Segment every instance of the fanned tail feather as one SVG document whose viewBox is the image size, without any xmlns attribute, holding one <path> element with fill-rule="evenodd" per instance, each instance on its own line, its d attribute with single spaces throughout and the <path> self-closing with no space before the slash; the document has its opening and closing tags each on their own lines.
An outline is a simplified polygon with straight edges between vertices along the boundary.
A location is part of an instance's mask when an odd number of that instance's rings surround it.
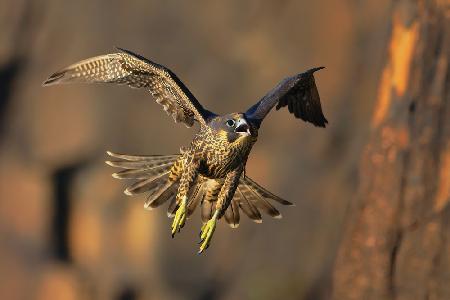
<svg viewBox="0 0 450 300">
<path fill-rule="evenodd" d="M 262 218 L 260 210 L 265 213 L 275 218 L 281 218 L 282 216 L 280 212 L 269 202 L 272 200 L 284 205 L 293 205 L 292 203 L 277 196 L 265 189 L 248 177 L 243 176 L 240 180 L 239 186 L 236 190 L 232 203 L 235 203 L 235 207 L 239 207 L 249 218 L 255 222 L 260 223 L 262 222 Z M 234 207 L 230 204 L 225 214 L 226 220 L 233 228 L 239 220 L 239 215 L 235 211 Z"/>
<path fill-rule="evenodd" d="M 225 212 L 224 216 L 225 220 L 229 225 L 229 226 L 233 228 L 237 228 L 239 225 L 240 217 L 239 210 L 239 206 L 237 202 L 232 200 L 229 206 Z"/>
<path fill-rule="evenodd" d="M 124 193 L 128 195 L 134 195 L 144 193 L 150 193 L 144 205 L 145 209 L 152 209 L 157 207 L 169 200 L 175 199 L 178 187 L 178 182 L 170 178 L 171 170 L 172 166 L 181 155 L 133 155 L 119 154 L 111 152 L 106 153 L 116 160 L 105 161 L 108 165 L 123 169 L 123 170 L 115 173 L 111 176 L 118 179 L 138 179 L 135 183 L 129 186 L 125 189 Z"/>
<path fill-rule="evenodd" d="M 138 181 L 125 189 L 124 193 L 129 196 L 149 192 L 153 193 L 157 189 L 161 187 L 164 183 L 168 181 L 170 171 L 166 171 L 165 173 L 158 174 L 151 177 L 147 179 L 143 179 L 139 181 Z"/>
<path fill-rule="evenodd" d="M 213 214 L 213 210 L 215 202 L 204 200 L 203 199 L 201 210 L 201 218 L 203 223 L 205 223 L 209 220 L 210 220 Z"/>
<path fill-rule="evenodd" d="M 176 200 L 176 197 L 174 197 L 170 202 L 168 207 L 167 210 L 167 216 L 170 218 L 174 217 L 176 211 L 178 207 L 178 204 Z"/>
<path fill-rule="evenodd" d="M 241 184 L 244 184 L 249 186 L 259 194 L 263 197 L 274 200 L 275 201 L 283 205 L 286 205 L 290 206 L 294 205 L 294 204 L 290 202 L 275 195 L 262 187 L 250 178 L 246 176 L 240 179 Z"/>
<path fill-rule="evenodd" d="M 147 200 L 144 205 L 145 208 L 150 210 L 158 207 L 167 201 L 171 199 L 175 199 L 178 188 L 178 184 L 175 183 L 171 181 L 166 181 L 166 183 L 147 198 Z"/>
<path fill-rule="evenodd" d="M 121 160 L 122 161 L 138 161 L 145 162 L 143 161 L 152 162 L 168 160 L 175 161 L 180 157 L 180 154 L 164 155 L 132 155 L 116 153 L 109 151 L 105 152 L 110 156 Z"/>
<path fill-rule="evenodd" d="M 243 193 L 241 185 L 239 185 L 236 191 L 236 192 L 239 196 L 238 200 L 239 206 L 246 215 L 252 220 L 257 223 L 261 223 L 262 221 L 262 217 L 258 209 L 253 205 L 251 201 L 250 202 L 244 193 Z M 235 201 L 234 198 L 233 201 Z M 235 196 L 236 198 L 236 193 Z"/>
<path fill-rule="evenodd" d="M 165 171 L 173 165 L 173 162 L 169 162 L 167 163 L 162 163 L 158 165 L 151 167 L 145 168 L 147 167 L 136 169 L 126 169 L 112 174 L 113 177 L 119 179 L 146 179 L 155 174 L 158 174 Z M 132 162 L 135 163 L 137 162 Z"/>
<path fill-rule="evenodd" d="M 148 193 L 144 208 L 151 209 L 158 207 L 169 201 L 167 211 L 168 217 L 173 217 L 178 207 L 176 196 L 179 185 L 178 177 L 174 178 L 172 166 L 178 161 L 181 155 L 130 155 L 107 152 L 114 160 L 105 161 L 108 165 L 123 169 L 113 174 L 114 179 L 133 179 L 138 180 L 124 190 L 125 194 L 132 195 Z M 276 218 L 281 218 L 281 213 L 272 205 L 271 200 L 284 205 L 293 205 L 292 203 L 281 198 L 266 190 L 250 178 L 242 176 L 231 202 L 224 214 L 224 219 L 231 228 L 238 228 L 240 220 L 240 210 L 257 224 L 262 222 L 261 212 Z M 199 176 L 196 183 L 189 191 L 187 209 L 187 217 L 191 216 L 197 207 L 201 204 L 201 217 L 203 222 L 207 222 L 213 215 L 221 185 L 218 181 Z"/>
<path fill-rule="evenodd" d="M 202 201 L 201 214 L 202 221 L 205 223 L 206 222 L 212 217 L 217 199 L 221 186 L 217 181 L 213 180 L 207 180 L 204 184 L 205 193 Z"/>
<path fill-rule="evenodd" d="M 248 185 L 244 184 L 239 186 L 240 189 L 242 189 L 242 192 L 245 196 L 252 204 L 265 213 L 275 218 L 281 218 L 281 216 L 280 212 L 263 197 L 260 195 Z"/>
<path fill-rule="evenodd" d="M 190 217 L 193 213 L 200 202 L 202 202 L 205 194 L 205 191 L 203 187 L 203 183 L 201 182 L 196 182 L 198 183 L 192 188 L 191 193 L 189 196 L 188 204 L 187 209 L 187 216 Z"/>
<path fill-rule="evenodd" d="M 197 182 L 194 187 L 190 190 L 188 197 L 187 212 L 187 218 L 189 218 L 193 213 L 200 202 L 202 202 L 205 192 L 202 182 Z M 168 217 L 173 217 L 178 207 L 179 207 L 177 202 L 176 201 L 176 195 L 175 196 L 171 201 L 168 207 L 167 212 Z M 177 187 L 178 189 L 178 184 Z"/>
</svg>

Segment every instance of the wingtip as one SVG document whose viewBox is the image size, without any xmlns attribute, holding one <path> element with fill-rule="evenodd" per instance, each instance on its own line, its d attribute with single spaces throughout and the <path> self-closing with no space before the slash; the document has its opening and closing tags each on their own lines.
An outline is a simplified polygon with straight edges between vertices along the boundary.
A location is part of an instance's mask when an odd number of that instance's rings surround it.
<svg viewBox="0 0 450 300">
<path fill-rule="evenodd" d="M 118 50 L 122 52 L 127 52 L 125 49 L 118 46 L 113 46 L 113 49 Z"/>
<path fill-rule="evenodd" d="M 324 128 L 326 128 L 328 123 L 329 123 L 327 119 L 324 116 L 323 119 L 317 122 L 316 120 L 316 122 L 312 122 L 314 126 Z"/>
<path fill-rule="evenodd" d="M 312 75 L 316 72 L 320 70 L 325 69 L 325 67 L 323 66 L 319 66 L 321 67 L 315 67 L 310 69 L 305 72 L 306 73 Z"/>
<path fill-rule="evenodd" d="M 150 211 L 154 209 L 150 206 L 150 204 L 145 203 L 144 205 L 144 209 Z"/>
<path fill-rule="evenodd" d="M 133 194 L 127 189 L 125 189 L 124 192 L 124 194 L 128 196 L 132 196 Z"/>
<path fill-rule="evenodd" d="M 282 202 L 279 202 L 283 205 L 288 206 L 295 206 L 295 204 L 289 201 L 282 199 L 281 198 Z"/>
<path fill-rule="evenodd" d="M 281 213 L 272 217 L 275 219 L 282 219 L 282 214 Z"/>
<path fill-rule="evenodd" d="M 254 219 L 253 221 L 256 223 L 260 224 L 264 221 L 261 219 Z"/>
<path fill-rule="evenodd" d="M 64 69 L 63 71 L 59 71 L 52 74 L 49 78 L 45 80 L 42 84 L 43 87 L 53 85 L 58 83 L 58 81 L 64 77 L 66 71 Z"/>
<path fill-rule="evenodd" d="M 320 70 L 325 69 L 325 66 L 319 66 L 321 67 L 316 67 L 311 69 L 312 74 L 313 73 Z"/>
<path fill-rule="evenodd" d="M 105 160 L 105 164 L 106 164 L 110 166 L 114 167 L 114 165 L 112 161 L 107 160 L 106 162 Z"/>
</svg>

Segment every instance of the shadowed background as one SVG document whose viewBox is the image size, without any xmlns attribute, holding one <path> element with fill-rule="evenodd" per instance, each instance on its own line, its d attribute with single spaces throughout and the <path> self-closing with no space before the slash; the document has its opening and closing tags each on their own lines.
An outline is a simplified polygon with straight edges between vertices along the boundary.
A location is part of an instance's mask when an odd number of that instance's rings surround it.
<svg viewBox="0 0 450 300">
<path fill-rule="evenodd" d="M 50 1 L 0 0 L 0 294 L 2 299 L 275 299 L 325 299 L 329 290 L 330 273 L 348 204 L 356 189 L 358 159 L 365 143 L 387 41 L 389 25 L 389 5 L 387 1 L 324 0 L 318 1 L 205 1 Z M 265 120 L 247 166 L 247 174 L 272 192 L 295 203 L 296 207 L 281 207 L 283 220 L 264 219 L 263 224 L 256 224 L 242 217 L 240 228 L 234 231 L 221 222 L 206 255 L 196 256 L 200 217 L 196 212 L 175 240 L 170 238 L 170 222 L 163 209 L 144 211 L 142 197 L 128 198 L 122 192 L 125 183 L 111 178 L 112 169 L 104 164 L 106 150 L 137 154 L 170 154 L 189 143 L 195 131 L 172 121 L 146 91 L 106 85 L 70 85 L 44 88 L 40 85 L 52 72 L 81 59 L 114 51 L 113 46 L 125 47 L 172 69 L 206 108 L 218 113 L 245 110 L 285 77 L 316 66 L 326 66 L 315 76 L 329 126 L 324 130 L 295 119 L 285 111 L 274 112 Z"/>
</svg>

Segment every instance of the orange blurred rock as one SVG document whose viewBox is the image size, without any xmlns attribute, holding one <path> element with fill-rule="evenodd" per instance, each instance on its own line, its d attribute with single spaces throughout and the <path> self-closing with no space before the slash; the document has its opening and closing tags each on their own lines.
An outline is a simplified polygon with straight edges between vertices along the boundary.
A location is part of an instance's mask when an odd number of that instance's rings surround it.
<svg viewBox="0 0 450 300">
<path fill-rule="evenodd" d="M 158 223 L 159 218 L 158 215 L 164 214 L 164 211 L 159 210 L 151 211 L 145 211 L 143 207 L 143 201 L 133 201 L 129 206 L 123 221 L 122 241 L 124 248 L 124 257 L 128 262 L 133 264 L 137 268 L 142 268 L 146 269 L 150 262 L 152 257 L 155 257 L 158 245 L 158 235 L 163 234 L 168 234 L 170 228 L 159 228 Z"/>
<path fill-rule="evenodd" d="M 69 241 L 72 257 L 78 263 L 89 268 L 97 266 L 101 263 L 103 259 L 109 260 L 113 260 L 113 252 L 109 250 L 117 248 L 117 247 L 110 248 L 109 240 L 113 239 L 115 225 L 111 223 L 109 211 L 114 214 L 114 202 L 122 193 L 120 189 L 120 185 L 112 178 L 108 166 L 103 164 L 99 164 L 78 173 L 75 179 L 72 192 L 71 211 L 69 229 Z M 114 217 L 113 223 L 118 221 Z"/>
<path fill-rule="evenodd" d="M 58 299 L 59 300 L 66 300 L 87 299 L 81 295 L 83 295 L 83 290 L 75 273 L 72 269 L 63 265 L 50 265 L 43 271 L 40 279 L 38 285 L 36 297 L 35 299 L 40 300 Z"/>
<path fill-rule="evenodd" d="M 69 242 L 72 256 L 76 262 L 85 266 L 94 266 L 99 264 L 102 253 L 103 236 L 102 231 L 102 221 L 98 211 L 92 210 L 87 210 L 84 208 L 79 206 L 74 208 L 71 217 L 69 232 Z"/>
<path fill-rule="evenodd" d="M 16 299 L 28 299 L 30 292 L 30 285 L 34 280 L 30 280 L 31 275 L 27 267 L 26 261 L 17 253 L 12 245 L 6 245 L 2 244 L 0 248 L 0 293 L 1 299 L 15 300 Z"/>
<path fill-rule="evenodd" d="M 16 238 L 25 240 L 43 246 L 47 240 L 47 229 L 52 211 L 51 206 L 51 186 L 47 174 L 36 165 L 24 161 L 12 153 L 2 153 L 0 156 L 0 186 L 1 195 L 0 202 L 0 229 L 15 236 Z"/>
</svg>

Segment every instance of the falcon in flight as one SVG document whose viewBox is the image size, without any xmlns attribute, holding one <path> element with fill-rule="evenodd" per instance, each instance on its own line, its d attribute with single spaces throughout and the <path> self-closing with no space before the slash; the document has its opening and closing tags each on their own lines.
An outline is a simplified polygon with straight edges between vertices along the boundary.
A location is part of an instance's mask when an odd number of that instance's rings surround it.
<svg viewBox="0 0 450 300">
<path fill-rule="evenodd" d="M 130 51 L 118 48 L 120 52 L 95 57 L 78 62 L 50 76 L 42 85 L 46 86 L 63 83 L 111 83 L 128 85 L 133 88 L 143 88 L 149 90 L 155 99 L 176 122 L 182 122 L 188 127 L 192 127 L 196 120 L 199 124 L 199 130 L 188 147 L 182 147 L 180 153 L 175 155 L 131 155 L 106 152 L 113 158 L 106 164 L 122 169 L 111 176 L 120 179 L 135 179 L 134 183 L 124 190 L 126 195 L 146 194 L 145 209 L 152 209 L 168 202 L 168 216 L 173 218 L 171 229 L 172 237 L 183 228 L 187 219 L 193 213 L 197 206 L 201 205 L 201 216 L 203 223 L 200 234 L 201 242 L 199 254 L 209 247 L 218 220 L 222 218 L 233 228 L 239 227 L 240 211 L 257 223 L 262 223 L 261 211 L 275 218 L 281 218 L 281 214 L 273 205 L 273 201 L 286 205 L 293 205 L 263 188 L 245 174 L 245 166 L 252 147 L 257 140 L 259 129 L 263 120 L 274 106 L 279 109 L 286 106 L 292 115 L 316 126 L 325 127 L 327 121 L 322 112 L 320 100 L 313 74 L 324 67 L 314 68 L 283 80 L 260 100 L 246 111 L 219 115 L 205 109 L 174 73 L 167 68 Z"/>
</svg>

